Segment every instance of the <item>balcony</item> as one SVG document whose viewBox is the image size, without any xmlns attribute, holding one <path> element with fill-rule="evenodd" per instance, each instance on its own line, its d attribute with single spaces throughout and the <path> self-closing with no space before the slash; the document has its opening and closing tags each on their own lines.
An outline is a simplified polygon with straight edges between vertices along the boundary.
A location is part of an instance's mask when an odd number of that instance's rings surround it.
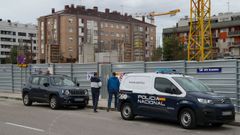
<svg viewBox="0 0 240 135">
<path fill-rule="evenodd" d="M 229 37 L 238 36 L 240 36 L 240 31 L 233 31 L 235 32 L 230 32 L 228 33 Z"/>
<path fill-rule="evenodd" d="M 228 44 L 229 48 L 239 48 L 240 46 L 240 42 L 229 42 Z"/>
</svg>

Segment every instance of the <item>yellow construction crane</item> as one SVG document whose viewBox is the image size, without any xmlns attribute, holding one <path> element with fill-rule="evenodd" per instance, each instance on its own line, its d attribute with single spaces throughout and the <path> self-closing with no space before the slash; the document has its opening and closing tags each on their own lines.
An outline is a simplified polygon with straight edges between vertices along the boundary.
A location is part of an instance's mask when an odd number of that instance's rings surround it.
<svg viewBox="0 0 240 135">
<path fill-rule="evenodd" d="M 190 27 L 188 43 L 188 61 L 195 60 L 199 61 L 203 61 L 207 59 L 211 59 L 212 57 L 212 41 L 211 22 L 211 0 L 190 0 Z"/>
<path fill-rule="evenodd" d="M 155 12 L 145 13 L 138 13 L 132 16 L 137 17 L 147 17 L 151 22 L 151 24 L 155 24 L 155 18 L 154 17 L 158 16 L 169 15 L 173 16 L 180 12 L 180 9 L 176 9 L 171 11 L 160 13 Z"/>
</svg>

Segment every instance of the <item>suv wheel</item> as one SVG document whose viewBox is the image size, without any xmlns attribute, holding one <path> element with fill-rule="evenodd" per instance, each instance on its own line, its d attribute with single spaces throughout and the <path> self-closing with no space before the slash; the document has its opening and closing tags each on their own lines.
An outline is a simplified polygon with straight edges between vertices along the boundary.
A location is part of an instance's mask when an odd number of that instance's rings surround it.
<svg viewBox="0 0 240 135">
<path fill-rule="evenodd" d="M 214 127 L 220 127 L 224 124 L 222 123 L 212 123 L 211 125 Z"/>
<path fill-rule="evenodd" d="M 121 108 L 121 115 L 124 120 L 133 120 L 134 118 L 133 110 L 132 109 L 131 104 L 127 103 L 124 103 L 122 107 Z"/>
<path fill-rule="evenodd" d="M 29 93 L 28 95 L 27 93 L 23 95 L 23 104 L 26 106 L 31 106 L 32 104 L 32 102 L 29 98 Z"/>
<path fill-rule="evenodd" d="M 181 126 L 186 129 L 191 129 L 196 127 L 196 121 L 194 112 L 190 109 L 186 109 L 188 108 L 184 109 L 180 112 L 180 114 L 179 118 Z"/>
<path fill-rule="evenodd" d="M 84 104 L 86 105 L 82 105 L 76 106 L 80 109 L 83 109 L 88 105 Z"/>
<path fill-rule="evenodd" d="M 59 104 L 58 100 L 56 96 L 52 96 L 50 99 L 49 106 L 50 104 L 50 108 L 54 109 L 58 109 L 59 108 Z"/>
</svg>

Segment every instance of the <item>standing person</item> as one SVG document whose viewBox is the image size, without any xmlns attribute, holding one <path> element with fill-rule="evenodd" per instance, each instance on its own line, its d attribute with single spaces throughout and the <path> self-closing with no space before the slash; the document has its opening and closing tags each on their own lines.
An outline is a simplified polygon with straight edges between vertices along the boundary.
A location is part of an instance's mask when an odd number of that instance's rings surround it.
<svg viewBox="0 0 240 135">
<path fill-rule="evenodd" d="M 117 79 L 116 74 L 114 71 L 112 74 L 112 77 L 109 78 L 107 86 L 109 95 L 108 102 L 108 107 L 107 109 L 108 113 L 111 107 L 112 97 L 114 94 L 115 100 L 115 109 L 117 108 L 118 102 L 118 96 L 120 83 L 118 77 Z"/>
<path fill-rule="evenodd" d="M 92 96 L 93 106 L 94 112 L 97 112 L 98 101 L 99 99 L 100 89 L 102 85 L 102 84 L 99 78 L 97 73 L 95 72 L 94 71 L 94 75 L 95 76 L 91 77 L 91 90 Z"/>
</svg>

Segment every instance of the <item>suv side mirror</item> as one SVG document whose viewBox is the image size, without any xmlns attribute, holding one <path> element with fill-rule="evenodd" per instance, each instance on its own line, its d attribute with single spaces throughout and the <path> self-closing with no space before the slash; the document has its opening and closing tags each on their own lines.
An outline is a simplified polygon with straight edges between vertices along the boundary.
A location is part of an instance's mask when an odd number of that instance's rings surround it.
<svg viewBox="0 0 240 135">
<path fill-rule="evenodd" d="M 79 88 L 80 84 L 80 83 L 76 83 L 76 84 Z"/>
<path fill-rule="evenodd" d="M 44 83 L 43 85 L 46 87 L 50 86 L 49 85 L 49 83 Z"/>
</svg>

